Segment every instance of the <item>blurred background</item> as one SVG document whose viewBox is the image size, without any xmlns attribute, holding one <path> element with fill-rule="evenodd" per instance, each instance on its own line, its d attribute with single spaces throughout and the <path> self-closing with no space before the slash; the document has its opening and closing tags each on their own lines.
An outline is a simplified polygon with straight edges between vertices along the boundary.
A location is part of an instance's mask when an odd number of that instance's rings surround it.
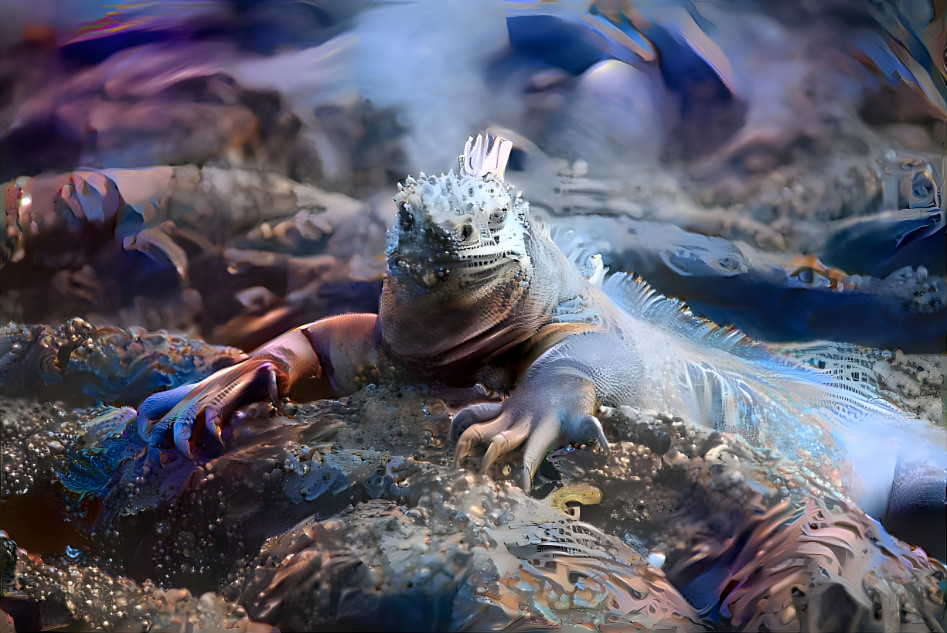
<svg viewBox="0 0 947 633">
<path fill-rule="evenodd" d="M 0 65 L 0 176 L 4 183 L 4 230 L 0 247 L 0 309 L 3 321 L 57 322 L 77 315 L 104 324 L 168 329 L 247 349 L 294 325 L 337 312 L 376 309 L 394 184 L 411 173 L 447 171 L 468 136 L 486 128 L 516 141 L 509 178 L 554 225 L 563 245 L 601 254 L 610 270 L 635 270 L 665 294 L 683 297 L 695 311 L 769 341 L 784 342 L 823 338 L 923 353 L 947 350 L 947 248 L 942 194 L 945 147 L 945 14 L 944 3 L 905 0 L 757 1 L 410 2 L 321 0 L 228 0 L 113 3 L 3 0 Z"/>
<path fill-rule="evenodd" d="M 22 630 L 77 624 L 161 629 L 175 609 L 332 626 L 342 601 L 356 623 L 382 612 L 406 628 L 438 627 L 423 608 L 405 609 L 399 582 L 412 577 L 403 532 L 381 526 L 376 501 L 403 495 L 392 480 L 434 491 L 431 512 L 404 515 L 403 526 L 453 507 L 482 516 L 486 507 L 515 509 L 516 519 L 541 524 L 532 500 L 491 492 L 471 508 L 452 502 L 448 404 L 424 390 L 372 386 L 347 399 L 286 407 L 287 418 L 251 404 L 232 427 L 238 450 L 204 464 L 146 446 L 137 436 L 135 409 L 147 395 L 199 379 L 234 362 L 246 351 L 291 328 L 331 314 L 377 310 L 396 183 L 411 174 L 448 171 L 470 135 L 487 130 L 515 141 L 506 177 L 551 225 L 553 237 L 581 265 L 597 254 L 609 270 L 635 271 L 665 295 L 683 298 L 692 310 L 814 364 L 811 340 L 829 339 L 820 356 L 849 363 L 887 399 L 942 428 L 947 410 L 947 234 L 943 189 L 947 140 L 947 9 L 941 0 L 598 0 L 568 1 L 168 0 L 105 4 L 86 0 L 0 0 L 0 177 L 4 201 L 0 239 L 0 410 L 3 457 L 0 580 L 36 590 L 0 604 Z M 776 609 L 769 627 L 843 629 L 840 605 L 894 630 L 925 608 L 943 627 L 942 570 L 894 542 L 827 485 L 804 474 L 812 456 L 802 450 L 786 461 L 725 434 L 646 419 L 618 423 L 624 442 L 599 485 L 607 494 L 583 508 L 582 520 L 607 529 L 660 568 L 704 615 L 747 586 L 746 613 Z M 906 503 L 882 519 L 885 528 L 943 559 L 942 471 L 899 470 L 895 481 Z M 455 571 L 453 517 L 422 567 L 440 615 L 457 590 L 429 563 L 441 554 Z M 139 599 L 121 575 L 141 581 L 141 596 L 159 595 L 155 585 L 211 592 L 230 573 L 229 597 L 244 607 L 170 591 L 130 616 L 112 611 Z M 376 552 L 394 552 L 386 603 L 373 579 L 365 599 L 342 600 Z M 289 529 L 303 516 L 332 516 L 355 503 L 351 528 L 323 541 Z M 591 452 L 567 449 L 549 457 L 557 471 L 586 484 Z M 804 553 L 796 586 L 779 541 Z M 662 484 L 653 465 L 673 444 L 676 461 Z M 796 541 L 759 540 L 783 538 L 790 523 L 806 533 Z M 812 500 L 831 521 L 814 528 Z M 509 596 L 542 594 L 519 581 Z M 738 564 L 750 571 L 739 584 L 728 580 Z M 628 609 L 642 596 L 630 585 Z M 526 535 L 514 522 L 510 542 Z"/>
</svg>

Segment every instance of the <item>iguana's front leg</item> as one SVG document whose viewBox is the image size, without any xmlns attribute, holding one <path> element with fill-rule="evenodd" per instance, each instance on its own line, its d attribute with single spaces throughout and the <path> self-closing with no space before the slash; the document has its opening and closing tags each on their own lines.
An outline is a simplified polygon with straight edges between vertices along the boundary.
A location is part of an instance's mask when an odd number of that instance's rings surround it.
<svg viewBox="0 0 947 633">
<path fill-rule="evenodd" d="M 242 404 L 267 398 L 277 406 L 285 396 L 300 401 L 341 396 L 355 391 L 359 386 L 359 377 L 377 368 L 379 341 L 378 317 L 374 314 L 349 314 L 326 318 L 292 330 L 272 340 L 253 352 L 245 361 L 217 372 L 202 381 L 152 395 L 138 409 L 138 430 L 143 439 L 154 445 L 167 445 L 167 435 L 171 435 L 176 446 L 184 454 L 190 457 L 196 429 L 203 418 L 204 435 L 219 442 L 220 428 L 230 414 Z"/>
<path fill-rule="evenodd" d="M 456 459 L 459 465 L 471 455 L 476 446 L 486 444 L 487 448 L 481 464 L 481 472 L 487 472 L 498 458 L 523 446 L 523 464 L 520 477 L 523 488 L 528 490 L 533 476 L 550 448 L 563 446 L 571 442 L 582 443 L 595 440 L 607 454 L 608 444 L 599 421 L 594 415 L 603 398 L 609 399 L 609 389 L 595 365 L 612 367 L 611 358 L 619 359 L 615 352 L 615 342 L 601 331 L 573 335 L 557 343 L 540 356 L 527 370 L 508 398 L 502 402 L 472 405 L 457 413 L 452 423 L 452 437 L 457 438 Z M 625 359 L 623 365 L 614 365 L 613 376 L 617 383 L 634 384 L 630 377 L 621 374 L 634 373 L 635 367 Z"/>
</svg>

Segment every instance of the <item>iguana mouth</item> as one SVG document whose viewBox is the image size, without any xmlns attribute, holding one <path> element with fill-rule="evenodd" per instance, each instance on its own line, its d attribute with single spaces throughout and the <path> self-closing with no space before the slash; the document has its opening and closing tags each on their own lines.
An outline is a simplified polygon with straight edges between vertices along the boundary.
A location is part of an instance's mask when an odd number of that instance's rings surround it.
<svg viewBox="0 0 947 633">
<path fill-rule="evenodd" d="M 417 221 L 404 219 L 411 216 L 409 212 L 403 211 L 399 214 L 402 218 L 396 230 L 396 244 L 389 250 L 388 259 L 391 272 L 404 274 L 425 287 L 431 287 L 440 282 L 454 279 L 467 283 L 481 282 L 503 276 L 506 270 L 514 268 L 518 262 L 515 251 L 500 251 L 490 248 L 484 252 L 471 252 L 475 250 L 484 250 L 484 246 L 475 244 L 469 237 L 465 240 L 456 238 L 442 227 L 425 222 L 425 226 L 419 226 Z"/>
</svg>

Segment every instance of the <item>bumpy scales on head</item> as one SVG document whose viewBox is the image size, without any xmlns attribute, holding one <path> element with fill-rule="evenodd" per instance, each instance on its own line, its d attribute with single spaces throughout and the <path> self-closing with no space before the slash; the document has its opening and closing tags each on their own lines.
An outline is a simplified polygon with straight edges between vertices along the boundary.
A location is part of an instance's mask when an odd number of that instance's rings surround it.
<svg viewBox="0 0 947 633">
<path fill-rule="evenodd" d="M 494 276 L 506 266 L 516 261 L 523 268 L 530 264 L 526 246 L 526 204 L 502 178 L 512 145 L 507 139 L 486 139 L 479 135 L 476 139 L 468 139 L 464 153 L 459 159 L 459 173 L 450 172 L 437 176 L 408 177 L 394 199 L 399 209 L 399 221 L 390 234 L 388 256 L 394 274 L 403 273 L 413 277 L 429 288 L 446 276 L 468 283 L 476 283 Z"/>
</svg>

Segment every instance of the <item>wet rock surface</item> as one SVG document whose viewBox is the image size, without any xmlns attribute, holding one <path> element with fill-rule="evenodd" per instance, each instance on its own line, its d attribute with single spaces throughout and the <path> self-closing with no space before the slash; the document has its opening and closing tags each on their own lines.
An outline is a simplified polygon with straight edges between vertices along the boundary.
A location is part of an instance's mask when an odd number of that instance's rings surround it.
<svg viewBox="0 0 947 633">
<path fill-rule="evenodd" d="M 307 521 L 268 543 L 260 555 L 232 587 L 259 617 L 275 619 L 291 630 L 338 626 L 363 628 L 381 620 L 395 630 L 491 629 L 521 622 L 525 626 L 635 626 L 651 629 L 701 630 L 697 616 L 664 577 L 620 541 L 530 498 L 517 488 L 465 475 L 456 475 L 445 481 L 415 477 L 416 501 L 403 505 L 380 501 L 363 504 L 328 521 Z M 413 606 L 409 613 L 402 612 L 406 602 Z"/>
<path fill-rule="evenodd" d="M 207 445 L 196 461 L 148 446 L 137 436 L 134 409 L 102 407 L 72 409 L 6 397 L 2 400 L 6 547 L 4 562 L 5 593 L 20 621 L 109 627 L 113 624 L 243 628 L 256 621 L 288 630 L 387 628 L 395 630 L 491 629 L 500 626 L 639 626 L 647 629 L 710 630 L 798 630 L 799 626 L 891 630 L 915 627 L 933 631 L 943 626 L 943 564 L 894 538 L 827 482 L 775 452 L 753 448 L 740 437 L 713 431 L 654 412 L 604 410 L 600 413 L 612 447 L 608 457 L 581 446 L 551 453 L 530 496 L 505 479 L 516 471 L 499 463 L 491 479 L 455 470 L 448 441 L 450 407 L 435 390 L 406 386 L 370 386 L 343 400 L 294 405 L 281 415 L 260 404 L 241 409 L 225 432 L 222 447 Z M 37 533 L 29 526 L 57 515 L 61 528 Z M 73 373 L 75 386 L 98 378 Z"/>
<path fill-rule="evenodd" d="M 7 228 L 8 249 L 0 271 L 1 305 L 8 318 L 30 321 L 72 317 L 77 314 L 121 326 L 141 325 L 185 331 L 197 329 L 210 341 L 251 348 L 296 325 L 335 312 L 376 310 L 383 265 L 375 256 L 384 249 L 385 231 L 393 212 L 371 201 L 360 201 L 259 170 L 199 168 L 192 165 L 131 170 L 85 171 L 20 180 L 4 185 L 8 199 Z"/>
<path fill-rule="evenodd" d="M 668 577 L 698 610 L 720 626 L 749 630 L 790 630 L 826 627 L 859 630 L 880 630 L 901 626 L 936 627 L 943 609 L 932 587 L 944 579 L 945 567 L 919 550 L 901 544 L 830 485 L 804 467 L 773 452 L 753 448 L 740 437 L 714 432 L 659 414 L 624 409 L 612 413 L 609 426 L 620 439 L 604 466 L 571 465 L 567 455 L 555 463 L 565 465 L 564 481 L 579 480 L 620 494 L 604 495 L 601 503 L 583 510 L 584 517 L 654 556 L 658 552 Z M 853 583 L 837 582 L 841 578 L 859 579 Z M 918 584 L 915 572 L 928 578 Z M 891 576 L 893 564 L 902 569 Z"/>
<path fill-rule="evenodd" d="M 139 584 L 127 578 L 111 575 L 86 561 L 74 561 L 67 558 L 42 558 L 17 547 L 8 538 L 0 536 L 16 553 L 10 581 L 4 579 L 2 611 L 12 619 L 18 630 L 150 630 L 174 631 L 203 630 L 271 631 L 273 627 L 251 621 L 243 608 L 211 593 L 194 595 L 186 589 L 161 589 L 149 581 Z"/>
<path fill-rule="evenodd" d="M 244 354 L 236 349 L 210 345 L 163 331 L 151 332 L 135 327 L 127 331 L 113 326 L 98 328 L 80 318 L 74 318 L 56 328 L 44 325 L 22 326 L 11 323 L 0 329 L 0 395 L 7 397 L 41 396 L 73 405 L 104 401 L 135 406 L 157 388 L 171 388 L 199 380 L 242 359 Z"/>
</svg>

